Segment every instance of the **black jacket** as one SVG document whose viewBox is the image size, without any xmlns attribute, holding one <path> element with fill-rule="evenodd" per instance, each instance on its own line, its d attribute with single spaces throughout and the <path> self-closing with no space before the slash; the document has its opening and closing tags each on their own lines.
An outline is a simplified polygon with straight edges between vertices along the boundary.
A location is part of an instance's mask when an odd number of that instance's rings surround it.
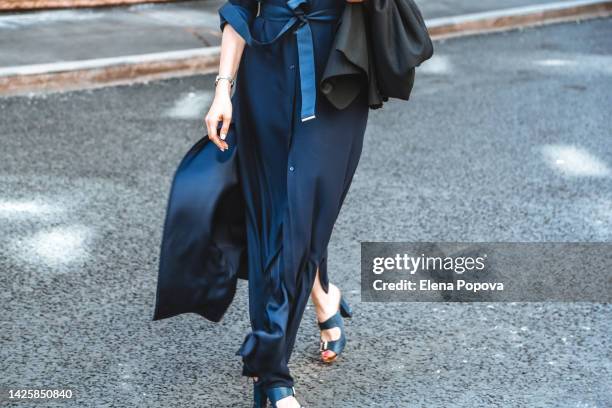
<svg viewBox="0 0 612 408">
<path fill-rule="evenodd" d="M 346 4 L 330 55 L 328 59 L 320 85 L 322 91 L 333 105 L 342 110 L 351 103 L 367 82 L 369 104 L 372 109 L 379 108 L 389 98 L 408 100 L 414 83 L 415 68 L 433 55 L 433 46 L 420 11 L 412 0 L 368 0 L 364 3 L 350 3 Z"/>
</svg>

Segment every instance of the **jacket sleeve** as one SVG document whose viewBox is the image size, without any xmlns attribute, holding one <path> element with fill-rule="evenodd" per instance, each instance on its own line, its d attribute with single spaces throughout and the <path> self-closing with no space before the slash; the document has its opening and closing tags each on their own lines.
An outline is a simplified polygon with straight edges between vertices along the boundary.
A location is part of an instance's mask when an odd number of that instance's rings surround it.
<svg viewBox="0 0 612 408">
<path fill-rule="evenodd" d="M 257 13 L 258 5 L 258 0 L 227 0 L 225 4 L 219 9 L 220 28 L 222 32 L 226 23 L 228 23 L 248 42 L 250 42 L 250 26 Z"/>
</svg>

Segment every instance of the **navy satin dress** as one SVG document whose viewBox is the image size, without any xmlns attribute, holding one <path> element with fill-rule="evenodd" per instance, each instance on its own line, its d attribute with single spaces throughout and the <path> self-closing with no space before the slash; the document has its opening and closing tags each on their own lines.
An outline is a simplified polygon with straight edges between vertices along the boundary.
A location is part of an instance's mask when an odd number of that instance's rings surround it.
<svg viewBox="0 0 612 408">
<path fill-rule="evenodd" d="M 247 42 L 238 72 L 233 102 L 233 119 L 227 139 L 230 148 L 223 153 L 205 138 L 192 147 L 181 163 L 175 175 L 168 205 L 160 261 L 155 320 L 193 311 L 214 321 L 220 319 L 233 298 L 237 278 L 249 278 L 249 310 L 252 329 L 237 352 L 243 358 L 243 375 L 261 377 L 265 387 L 294 386 L 287 366 L 301 319 L 319 267 L 322 286 L 328 288 L 327 249 L 334 225 L 359 161 L 368 114 L 366 87 L 351 105 L 341 111 L 333 107 L 319 90 L 319 83 L 345 3 L 341 0 L 263 0 L 230 0 L 219 9 L 221 28 L 229 23 Z"/>
</svg>

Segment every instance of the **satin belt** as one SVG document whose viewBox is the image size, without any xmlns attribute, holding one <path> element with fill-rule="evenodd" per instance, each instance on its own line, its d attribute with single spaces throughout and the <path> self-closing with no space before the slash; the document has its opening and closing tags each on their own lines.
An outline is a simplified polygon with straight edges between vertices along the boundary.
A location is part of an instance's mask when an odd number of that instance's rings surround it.
<svg viewBox="0 0 612 408">
<path fill-rule="evenodd" d="M 300 6 L 309 0 L 289 0 L 286 7 L 262 2 L 260 12 L 262 18 L 272 21 L 285 22 L 282 28 L 274 38 L 269 41 L 262 42 L 253 38 L 247 25 L 245 24 L 232 25 L 237 32 L 244 38 L 246 43 L 251 46 L 266 45 L 273 43 L 295 26 L 297 27 L 294 32 L 296 36 L 298 55 L 298 61 L 300 80 L 301 104 L 301 118 L 302 122 L 315 118 L 316 94 L 315 62 L 312 32 L 310 26 L 310 21 L 325 22 L 331 22 L 340 17 L 341 10 L 328 8 L 305 12 Z M 234 17 L 238 11 L 233 9 L 223 10 L 224 14 Z"/>
</svg>

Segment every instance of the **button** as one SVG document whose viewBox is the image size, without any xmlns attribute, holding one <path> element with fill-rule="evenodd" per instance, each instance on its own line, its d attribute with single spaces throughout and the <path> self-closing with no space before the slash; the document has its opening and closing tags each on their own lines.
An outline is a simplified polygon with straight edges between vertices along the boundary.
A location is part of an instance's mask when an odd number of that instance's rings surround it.
<svg viewBox="0 0 612 408">
<path fill-rule="evenodd" d="M 292 70 L 295 69 L 295 65 L 290 65 L 289 68 L 290 69 Z"/>
<path fill-rule="evenodd" d="M 292 166 L 290 166 L 289 169 L 290 171 L 294 171 L 294 167 Z"/>
</svg>

